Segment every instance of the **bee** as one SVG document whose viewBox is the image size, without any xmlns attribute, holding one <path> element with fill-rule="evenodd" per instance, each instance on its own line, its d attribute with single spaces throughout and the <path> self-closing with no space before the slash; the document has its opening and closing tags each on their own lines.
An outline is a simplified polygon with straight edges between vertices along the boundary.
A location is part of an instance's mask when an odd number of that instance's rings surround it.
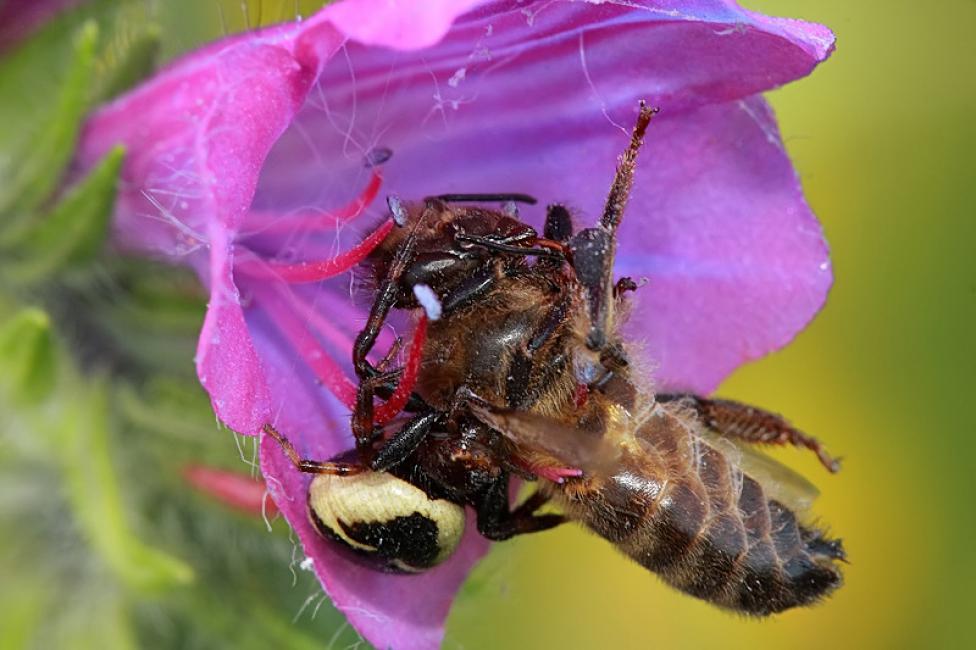
<svg viewBox="0 0 976 650">
<path fill-rule="evenodd" d="M 635 281 L 612 276 L 617 232 L 631 190 L 638 152 L 654 111 L 642 103 L 629 146 L 622 154 L 599 225 L 574 232 L 569 210 L 558 204 L 548 206 L 542 236 L 519 218 L 516 203 L 535 203 L 522 194 L 440 195 L 412 204 L 391 197 L 387 204 L 400 228 L 393 231 L 368 261 L 378 285 L 368 321 L 354 343 L 353 360 L 360 383 L 352 424 L 357 449 L 327 462 L 302 459 L 282 434 L 266 426 L 300 470 L 315 473 L 309 492 L 309 516 L 318 531 L 376 569 L 401 572 L 423 571 L 444 561 L 460 540 L 467 505 L 475 511 L 479 532 L 493 540 L 549 529 L 567 520 L 579 522 L 678 589 L 722 607 L 754 615 L 766 615 L 817 601 L 842 583 L 838 563 L 846 558 L 841 543 L 800 519 L 812 498 L 813 486 L 748 447 L 752 444 L 789 444 L 812 449 L 831 472 L 839 467 L 820 444 L 777 415 L 736 402 L 686 394 L 656 394 L 651 380 L 634 367 L 629 346 L 619 333 Z M 366 360 L 391 309 L 425 309 L 430 321 L 422 348 L 413 351 L 404 368 L 389 371 Z M 537 490 L 522 504 L 511 509 L 508 490 L 512 475 L 539 481 Z M 375 397 L 390 399 L 406 390 L 402 417 L 377 423 Z M 505 201 L 503 211 L 468 204 Z M 538 511 L 552 500 L 563 514 Z"/>
</svg>

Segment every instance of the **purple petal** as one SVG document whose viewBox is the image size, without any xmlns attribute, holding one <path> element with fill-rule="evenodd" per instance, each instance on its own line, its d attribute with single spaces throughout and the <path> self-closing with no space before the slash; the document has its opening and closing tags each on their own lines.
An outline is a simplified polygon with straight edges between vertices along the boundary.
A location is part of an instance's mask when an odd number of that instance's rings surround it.
<svg viewBox="0 0 976 650">
<path fill-rule="evenodd" d="M 828 250 L 820 226 L 804 200 L 799 182 L 785 152 L 770 108 L 759 96 L 741 101 L 706 107 L 688 115 L 656 125 L 638 175 L 639 190 L 632 199 L 622 232 L 616 272 L 621 275 L 648 276 L 650 285 L 638 291 L 637 306 L 627 329 L 639 340 L 646 340 L 658 381 L 667 388 L 688 389 L 708 394 L 728 372 L 747 360 L 758 358 L 790 341 L 822 306 L 832 281 Z"/>
<path fill-rule="evenodd" d="M 479 130 L 486 142 L 516 135 L 541 122 L 544 129 L 528 142 L 535 146 L 538 137 L 570 141 L 574 135 L 574 119 L 597 120 L 602 111 L 627 128 L 636 98 L 645 98 L 673 114 L 698 105 L 747 97 L 807 74 L 832 49 L 832 37 L 825 28 L 807 23 L 761 18 L 723 2 L 646 3 L 646 7 L 549 1 L 533 3 L 496 3 L 462 16 L 436 48 L 402 53 L 351 43 L 327 64 L 296 124 L 277 145 L 264 171 L 257 205 L 334 207 L 348 199 L 349 188 L 357 186 L 349 172 L 362 173 L 362 161 L 369 148 L 380 143 L 396 151 L 389 169 L 410 168 L 413 174 L 402 179 L 403 196 L 417 196 L 439 181 L 443 166 L 422 164 L 414 151 L 449 148 L 464 130 Z M 469 161 L 478 149 L 462 152 L 469 173 L 482 169 Z M 552 128 L 565 119 L 568 127 L 552 133 Z"/>
</svg>

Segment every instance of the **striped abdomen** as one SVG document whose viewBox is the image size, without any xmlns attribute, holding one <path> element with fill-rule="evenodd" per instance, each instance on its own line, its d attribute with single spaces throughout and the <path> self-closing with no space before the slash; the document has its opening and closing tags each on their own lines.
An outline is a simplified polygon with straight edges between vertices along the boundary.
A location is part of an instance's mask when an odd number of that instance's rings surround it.
<svg viewBox="0 0 976 650">
<path fill-rule="evenodd" d="M 721 606 L 756 615 L 766 615 L 813 602 L 837 587 L 842 580 L 835 561 L 844 558 L 840 542 L 824 538 L 820 531 L 800 525 L 793 511 L 772 497 L 757 480 L 745 474 L 733 460 L 734 454 L 706 441 L 697 432 L 697 426 L 688 416 L 657 406 L 635 432 L 624 434 L 620 463 L 609 479 L 592 478 L 568 482 L 554 494 L 575 517 L 678 589 Z"/>
</svg>

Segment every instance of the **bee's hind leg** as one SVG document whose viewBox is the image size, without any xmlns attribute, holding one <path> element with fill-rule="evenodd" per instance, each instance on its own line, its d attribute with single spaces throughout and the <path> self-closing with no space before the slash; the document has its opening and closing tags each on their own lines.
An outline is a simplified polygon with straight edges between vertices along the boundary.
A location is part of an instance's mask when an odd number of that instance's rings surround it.
<svg viewBox="0 0 976 650">
<path fill-rule="evenodd" d="M 503 472 L 487 489 L 476 507 L 478 531 L 485 537 L 494 541 L 501 541 L 517 535 L 547 530 L 567 521 L 563 515 L 551 513 L 535 514 L 548 500 L 548 496 L 537 490 L 520 505 L 511 510 L 509 503 L 508 492 L 509 476 Z"/>
<path fill-rule="evenodd" d="M 710 430 L 719 435 L 749 443 L 777 445 L 789 445 L 805 448 L 814 452 L 827 470 L 836 473 L 840 468 L 840 461 L 830 456 L 819 441 L 792 426 L 786 419 L 779 415 L 756 407 L 730 400 L 705 398 L 692 394 L 675 394 L 658 394 L 655 399 L 660 403 L 677 403 L 689 406 L 696 411 L 704 425 Z"/>
</svg>

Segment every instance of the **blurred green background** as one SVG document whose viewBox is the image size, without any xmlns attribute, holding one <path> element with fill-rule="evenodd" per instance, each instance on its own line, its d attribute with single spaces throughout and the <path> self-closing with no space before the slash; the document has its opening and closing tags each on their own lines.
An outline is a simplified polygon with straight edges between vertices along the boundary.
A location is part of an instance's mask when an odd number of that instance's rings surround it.
<svg viewBox="0 0 976 650">
<path fill-rule="evenodd" d="M 832 247 L 836 283 L 824 312 L 785 350 L 739 370 L 720 388 L 723 395 L 781 410 L 846 460 L 841 474 L 827 477 L 811 455 L 786 451 L 775 455 L 817 481 L 823 493 L 816 509 L 849 549 L 846 585 L 825 604 L 756 623 L 673 593 L 600 540 L 571 527 L 497 546 L 468 582 L 449 619 L 445 647 L 772 648 L 953 648 L 976 647 L 974 608 L 976 511 L 976 426 L 965 406 L 974 387 L 976 300 L 976 41 L 976 2 L 947 0 L 929 4 L 897 0 L 746 0 L 749 9 L 825 23 L 838 34 L 837 52 L 810 77 L 771 94 L 783 135 Z M 156 337 L 153 304 L 165 304 L 170 320 L 159 352 L 182 346 L 191 355 L 160 379 L 139 371 L 154 359 L 128 359 L 109 369 L 128 380 L 113 384 L 102 364 L 100 381 L 83 381 L 75 360 L 59 364 L 56 400 L 37 412 L 7 410 L 0 452 L 0 571 L 0 647 L 268 647 L 347 647 L 358 639 L 319 596 L 316 582 L 294 566 L 293 545 L 281 521 L 269 535 L 262 522 L 234 514 L 190 492 L 178 477 L 181 464 L 194 459 L 240 470 L 254 448 L 215 428 L 204 398 L 192 386 L 191 354 L 199 304 L 189 282 L 164 288 L 123 260 L 59 278 L 32 297 L 0 295 L 4 312 L 26 302 L 92 304 L 92 288 L 107 288 L 93 310 L 145 325 L 147 338 Z M 230 31 L 312 12 L 316 3 L 170 0 L 140 3 L 119 24 L 149 16 L 160 26 L 158 53 L 162 60 Z M 91 426 L 69 440 L 58 425 L 80 413 Z M 67 340 L 111 328 L 102 321 L 70 325 Z M 84 503 L 90 492 L 108 494 L 118 511 L 99 511 Z M 23 431 L 48 431 L 24 440 Z M 135 303 L 111 298 L 136 295 Z"/>
</svg>

